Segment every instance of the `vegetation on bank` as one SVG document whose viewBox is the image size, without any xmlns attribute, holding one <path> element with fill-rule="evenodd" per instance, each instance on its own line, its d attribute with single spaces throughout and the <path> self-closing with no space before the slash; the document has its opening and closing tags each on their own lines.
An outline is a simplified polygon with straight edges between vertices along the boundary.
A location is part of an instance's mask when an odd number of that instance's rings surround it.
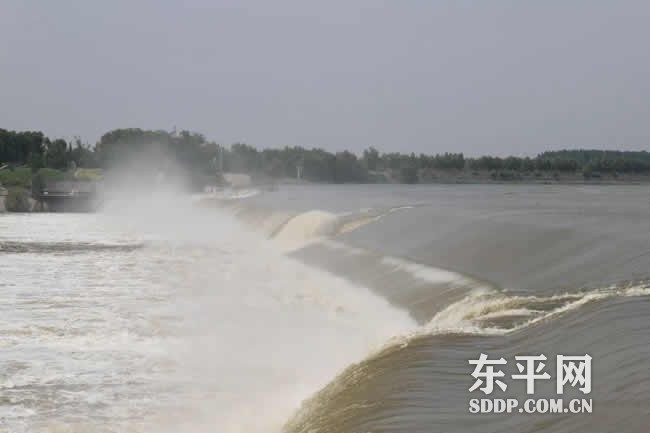
<svg viewBox="0 0 650 433">
<path fill-rule="evenodd" d="M 31 183 L 32 170 L 27 167 L 22 167 L 14 168 L 10 167 L 0 171 L 0 185 L 7 187 L 30 187 Z"/>
<path fill-rule="evenodd" d="M 63 171 L 49 168 L 42 168 L 35 171 L 28 167 L 21 166 L 19 167 L 10 167 L 0 170 L 0 185 L 7 187 L 16 187 L 30 189 L 34 180 L 34 178 L 44 182 L 51 181 L 70 180 L 74 179 L 73 173 Z"/>
<path fill-rule="evenodd" d="M 27 212 L 31 209 L 29 198 L 30 198 L 30 194 L 28 190 L 24 188 L 18 187 L 10 187 L 8 191 L 4 204 L 7 211 L 14 212 Z"/>
<path fill-rule="evenodd" d="M 92 180 L 100 176 L 103 168 L 127 168 L 114 171 L 132 183 L 146 184 L 162 174 L 189 180 L 188 188 L 198 189 L 215 180 L 215 173 L 223 171 L 249 174 L 261 182 L 298 177 L 307 181 L 339 183 L 386 182 L 417 183 L 461 180 L 467 182 L 575 179 L 584 180 L 637 176 L 650 176 L 650 153 L 643 151 L 631 152 L 591 150 L 566 150 L 540 153 L 537 157 L 505 157 L 485 156 L 467 159 L 462 153 L 447 153 L 434 155 L 394 153 L 382 153 L 371 146 L 358 156 L 349 151 L 331 152 L 319 148 L 311 149 L 298 146 L 275 149 L 259 149 L 243 143 L 236 143 L 227 147 L 206 139 L 203 135 L 187 131 L 176 132 L 156 131 L 132 128 L 112 130 L 103 135 L 93 147 L 76 139 L 71 143 L 61 139 L 50 139 L 40 132 L 17 132 L 0 129 L 0 183 L 8 187 L 18 187 L 34 191 L 49 180 L 78 179 Z"/>
</svg>

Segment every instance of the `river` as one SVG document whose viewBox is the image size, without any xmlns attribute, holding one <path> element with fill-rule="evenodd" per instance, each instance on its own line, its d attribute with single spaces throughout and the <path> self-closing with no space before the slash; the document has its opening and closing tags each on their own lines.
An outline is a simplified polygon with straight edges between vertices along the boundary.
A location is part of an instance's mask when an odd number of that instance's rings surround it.
<svg viewBox="0 0 650 433">
<path fill-rule="evenodd" d="M 230 202 L 198 206 L 175 196 L 156 193 L 132 203 L 118 203 L 96 214 L 0 214 L 0 432 L 432 432 L 642 432 L 650 421 L 650 321 L 650 248 L 650 194 L 644 186 L 371 186 L 295 186 Z M 468 361 L 482 353 L 510 359 L 519 354 L 590 354 L 593 358 L 593 414 L 470 414 L 467 406 L 473 381 Z M 508 395 L 522 396 L 522 391 L 512 385 Z"/>
</svg>

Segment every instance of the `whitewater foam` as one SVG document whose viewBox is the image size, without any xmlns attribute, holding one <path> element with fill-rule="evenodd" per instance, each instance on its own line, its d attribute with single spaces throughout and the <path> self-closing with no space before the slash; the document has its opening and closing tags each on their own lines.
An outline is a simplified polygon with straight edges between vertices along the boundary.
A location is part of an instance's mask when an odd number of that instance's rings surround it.
<svg viewBox="0 0 650 433">
<path fill-rule="evenodd" d="M 288 220 L 280 230 L 272 237 L 288 251 L 302 247 L 311 242 L 317 241 L 332 233 L 338 218 L 335 214 L 328 212 L 318 210 L 314 210 L 299 214 Z"/>
<path fill-rule="evenodd" d="M 414 277 L 426 281 L 436 284 L 447 283 L 457 285 L 466 284 L 469 280 L 464 276 L 454 272 L 419 264 L 395 257 L 388 256 L 381 259 L 383 264 L 408 272 Z"/>
<path fill-rule="evenodd" d="M 89 227 L 100 244 L 108 244 L 117 239 L 141 246 L 135 249 L 86 249 L 75 255 L 59 254 L 43 248 L 28 254 L 3 255 L 3 276 L 15 285 L 3 289 L 0 343 L 9 359 L 24 360 L 26 365 L 0 380 L 0 395 L 9 392 L 14 396 L 11 415 L 0 420 L 0 428 L 17 432 L 58 431 L 79 432 L 107 428 L 117 431 L 195 432 L 276 432 L 299 405 L 350 364 L 359 361 L 393 335 L 400 335 L 418 326 L 407 314 L 367 289 L 302 264 L 284 255 L 283 249 L 244 228 L 228 216 L 207 212 L 188 212 L 184 206 L 169 206 L 147 200 L 142 210 L 132 205 L 127 211 L 90 215 L 56 216 L 60 235 L 51 237 L 49 220 L 39 216 L 30 221 L 35 241 L 59 241 L 63 231 L 66 241 L 77 242 L 74 226 Z M 327 214 L 311 213 L 285 227 L 278 240 L 311 238 L 335 218 Z M 22 230 L 22 220 L 12 216 L 4 220 Z M 12 226 L 2 234 L 11 242 L 21 242 L 11 238 Z M 33 414 L 21 410 L 26 404 L 35 408 Z M 40 220 L 47 232 L 40 235 Z M 47 272 L 41 272 L 43 262 L 47 262 Z M 102 426 L 95 425 L 97 419 L 105 420 Z"/>
<path fill-rule="evenodd" d="M 486 293 L 474 293 L 449 306 L 434 316 L 429 323 L 417 332 L 417 334 L 429 334 L 457 332 L 475 334 L 504 334 L 514 332 L 579 308 L 591 302 L 617 297 L 640 296 L 650 296 L 650 286 L 646 283 L 629 283 L 624 285 L 616 285 L 605 288 L 560 294 L 546 297 L 510 295 L 506 292 L 493 290 Z M 507 326 L 490 326 L 489 323 L 502 319 Z M 509 318 L 526 318 L 518 323 L 508 323 Z"/>
</svg>

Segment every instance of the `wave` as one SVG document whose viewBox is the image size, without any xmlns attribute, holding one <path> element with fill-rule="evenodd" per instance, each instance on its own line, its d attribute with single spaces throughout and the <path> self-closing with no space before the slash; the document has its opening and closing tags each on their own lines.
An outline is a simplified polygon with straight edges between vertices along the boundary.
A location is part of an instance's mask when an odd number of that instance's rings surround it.
<svg viewBox="0 0 650 433">
<path fill-rule="evenodd" d="M 319 209 L 311 209 L 303 211 L 280 209 L 257 206 L 249 201 L 240 199 L 218 200 L 208 200 L 204 198 L 200 202 L 203 207 L 215 206 L 221 209 L 226 209 L 251 227 L 267 236 L 278 240 L 288 249 L 297 249 L 310 243 L 353 231 L 365 225 L 379 220 L 386 215 L 402 210 L 414 208 L 411 206 L 400 206 L 383 209 L 362 209 L 358 212 L 336 213 Z"/>
<path fill-rule="evenodd" d="M 329 212 L 315 210 L 302 213 L 292 217 L 271 236 L 288 249 L 295 249 L 303 246 L 307 243 L 334 233 L 338 220 L 337 216 Z"/>
<path fill-rule="evenodd" d="M 434 316 L 431 321 L 419 330 L 417 334 L 452 333 L 469 333 L 495 335 L 512 332 L 575 310 L 591 302 L 604 300 L 617 297 L 644 296 L 650 296 L 650 282 L 640 282 L 634 281 L 605 288 L 564 293 L 550 296 L 528 296 L 514 295 L 501 291 L 471 295 L 451 305 Z"/>
<path fill-rule="evenodd" d="M 395 212 L 408 211 L 416 206 L 400 206 L 384 209 L 362 209 L 358 212 L 337 214 L 323 211 L 284 211 L 250 207 L 248 203 L 236 212 L 255 227 L 262 227 L 268 237 L 286 246 L 290 256 L 371 289 L 399 309 L 407 311 L 420 325 L 413 332 L 392 337 L 364 359 L 351 365 L 311 398 L 287 422 L 283 430 L 288 433 L 325 432 L 428 432 L 433 431 L 464 432 L 641 432 L 650 420 L 650 412 L 644 402 L 650 401 L 650 380 L 646 373 L 650 350 L 650 280 L 636 279 L 599 286 L 556 285 L 537 291 L 529 289 L 506 289 L 486 279 L 414 260 L 408 253 L 391 255 L 363 244 L 355 232 L 368 226 L 376 239 L 381 239 L 381 220 Z M 586 415 L 470 415 L 467 406 L 471 381 L 466 361 L 478 357 L 479 352 L 512 359 L 517 354 L 591 354 L 595 361 L 594 414 Z M 579 263 L 578 250 L 591 260 L 593 256 L 587 248 L 595 248 L 600 240 L 580 238 L 574 247 L 558 240 L 560 251 L 574 254 L 573 263 Z M 535 271 L 530 263 L 538 257 L 541 265 L 550 261 L 553 246 L 550 242 L 543 253 L 529 259 L 528 272 L 538 272 L 535 281 L 540 281 L 550 271 L 541 267 Z M 525 233 L 522 244 L 535 237 Z"/>
<path fill-rule="evenodd" d="M 207 211 L 191 215 L 175 202 L 159 204 L 149 201 L 125 215 L 112 215 L 105 221 L 131 234 L 84 235 L 87 242 L 71 242 L 80 227 L 94 227 L 87 216 L 75 218 L 63 234 L 56 230 L 61 219 L 41 221 L 41 238 L 52 242 L 34 242 L 22 225 L 13 231 L 21 236 L 2 243 L 10 266 L 4 267 L 6 302 L 3 312 L 9 318 L 0 330 L 0 343 L 10 359 L 22 359 L 25 342 L 47 348 L 57 362 L 45 376 L 41 364 L 9 367 L 20 369 L 0 385 L 16 396 L 10 408 L 0 413 L 18 417 L 1 425 L 16 425 L 30 415 L 25 431 L 37 431 L 34 419 L 43 419 L 48 430 L 55 415 L 107 420 L 114 432 L 136 420 L 152 424 L 133 425 L 134 431 L 219 431 L 352 432 L 541 432 L 646 431 L 650 393 L 646 362 L 650 357 L 650 281 L 638 278 L 610 285 L 598 272 L 595 285 L 564 284 L 539 290 L 496 283 L 470 265 L 492 250 L 493 255 L 510 246 L 527 257 L 525 263 L 511 260 L 519 275 L 527 272 L 540 281 L 550 272 L 546 264 L 561 262 L 567 253 L 578 266 L 599 241 L 579 236 L 579 249 L 573 240 L 539 243 L 542 255 L 523 245 L 532 239 L 543 239 L 520 228 L 500 231 L 521 238 L 474 246 L 469 242 L 478 231 L 485 241 L 492 225 L 477 226 L 461 240 L 468 266 L 446 266 L 437 260 L 452 243 L 438 242 L 438 232 L 458 232 L 454 215 L 439 225 L 421 222 L 422 207 L 404 204 L 351 211 L 274 203 L 259 207 L 264 195 L 218 202 L 247 226 Z M 480 416 L 467 413 L 471 376 L 467 361 L 482 353 L 511 359 L 518 354 L 591 354 L 594 358 L 594 413 L 588 416 Z M 23 409 L 48 407 L 53 400 L 62 407 L 51 413 L 24 414 Z M 87 403 L 66 391 L 72 384 L 92 397 Z M 67 367 L 80 352 L 79 367 L 76 383 Z M 55 273 L 42 273 L 43 256 L 14 252 L 53 254 L 44 258 Z M 160 405 L 148 415 L 138 411 L 140 406 Z M 32 293 L 30 288 L 51 285 L 56 289 Z M 128 254 L 85 254 L 94 251 L 123 251 Z M 63 431 L 87 431 L 74 422 Z M 111 372 L 97 363 L 112 359 Z M 525 397 L 516 388 L 504 396 Z M 501 265 L 514 255 L 499 257 Z M 88 372 L 97 376 L 88 384 Z"/>
<path fill-rule="evenodd" d="M 577 306 L 578 300 L 566 304 L 566 312 L 581 306 L 580 313 L 559 315 L 552 320 L 533 322 L 496 335 L 477 328 L 445 326 L 439 329 L 424 329 L 414 335 L 395 340 L 361 362 L 351 365 L 324 388 L 303 404 L 285 426 L 285 433 L 319 432 L 394 432 L 398 431 L 419 432 L 443 431 L 450 432 L 551 432 L 555 433 L 592 432 L 645 432 L 650 413 L 644 403 L 650 396 L 647 362 L 650 356 L 650 323 L 645 319 L 650 312 L 650 299 L 647 287 L 629 287 L 618 294 L 589 296 Z M 470 398 L 481 398 L 467 391 L 473 382 L 467 365 L 468 359 L 476 359 L 480 352 L 513 360 L 515 355 L 545 353 L 551 357 L 556 354 L 590 354 L 593 358 L 594 414 L 518 415 L 470 415 L 467 404 Z M 527 397 L 523 390 L 511 388 L 508 393 L 498 395 L 499 398 L 518 398 L 521 402 Z M 549 386 L 537 389 L 536 398 L 553 397 Z M 508 376 L 514 370 L 504 369 Z"/>
</svg>

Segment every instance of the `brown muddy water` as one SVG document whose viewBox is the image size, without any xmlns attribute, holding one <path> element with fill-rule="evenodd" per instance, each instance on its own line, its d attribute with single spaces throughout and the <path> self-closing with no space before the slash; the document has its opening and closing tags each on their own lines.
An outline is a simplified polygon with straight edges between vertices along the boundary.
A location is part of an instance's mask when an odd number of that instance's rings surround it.
<svg viewBox="0 0 650 433">
<path fill-rule="evenodd" d="M 154 194 L 134 204 L 110 206 L 98 214 L 0 214 L 0 431 L 17 432 L 596 432 L 647 432 L 650 418 L 650 191 L 644 186 L 373 186 L 293 186 L 224 203 L 207 200 L 199 207 Z M 470 414 L 467 403 L 480 391 L 468 392 L 474 381 L 469 361 L 483 353 L 507 359 L 506 374 L 514 373 L 514 356 L 546 354 L 548 371 L 555 372 L 555 355 L 592 355 L 592 384 L 593 414 Z M 510 380 L 508 390 L 492 396 L 526 398 L 524 382 Z M 536 398 L 553 396 L 555 380 L 539 383 Z"/>
</svg>

